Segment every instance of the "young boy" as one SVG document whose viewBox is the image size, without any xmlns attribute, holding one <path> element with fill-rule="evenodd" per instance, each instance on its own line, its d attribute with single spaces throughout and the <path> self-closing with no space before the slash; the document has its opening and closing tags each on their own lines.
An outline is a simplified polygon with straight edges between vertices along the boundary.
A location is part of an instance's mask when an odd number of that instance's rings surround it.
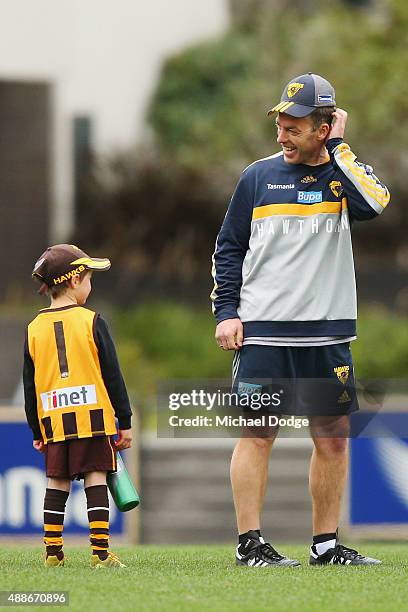
<svg viewBox="0 0 408 612">
<path fill-rule="evenodd" d="M 46 473 L 48 480 L 44 503 L 44 542 L 46 546 L 45 567 L 64 566 L 63 540 L 62 536 L 65 508 L 69 494 L 71 480 L 84 478 L 92 552 L 90 563 L 91 567 L 125 567 L 109 549 L 109 508 L 106 474 L 117 470 L 115 451 L 130 448 L 132 441 L 130 404 L 113 343 L 106 324 L 99 315 L 84 307 L 91 290 L 91 276 L 93 271 L 107 271 L 111 265 L 109 259 L 94 259 L 74 245 L 60 244 L 47 248 L 36 263 L 31 276 L 42 283 L 38 293 L 49 295 L 51 302 L 50 307 L 41 310 L 35 319 L 28 325 L 25 344 L 23 373 L 26 417 L 34 436 L 33 447 L 45 455 Z M 115 416 L 118 420 L 118 439 L 115 444 L 113 437 L 116 433 Z"/>
</svg>

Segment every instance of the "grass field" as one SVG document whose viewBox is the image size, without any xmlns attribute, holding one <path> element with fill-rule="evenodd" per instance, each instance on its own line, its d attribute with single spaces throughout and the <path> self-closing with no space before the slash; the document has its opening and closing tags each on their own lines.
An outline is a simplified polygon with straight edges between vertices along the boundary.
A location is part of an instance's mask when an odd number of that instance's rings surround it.
<svg viewBox="0 0 408 612">
<path fill-rule="evenodd" d="M 310 568 L 308 564 L 307 546 L 279 546 L 286 554 L 297 558 L 303 563 L 301 568 L 265 570 L 235 567 L 233 563 L 233 547 L 198 546 L 118 548 L 114 550 L 129 567 L 122 570 L 91 570 L 88 566 L 89 558 L 86 549 L 66 548 L 68 563 L 64 568 L 45 569 L 42 565 L 42 549 L 30 547 L 22 550 L 13 546 L 0 546 L 0 590 L 69 590 L 70 610 L 98 611 L 113 610 L 135 610 L 186 611 L 190 610 L 291 611 L 371 611 L 391 612 L 408 610 L 408 544 L 373 544 L 361 546 L 362 552 L 383 559 L 383 565 L 369 568 L 331 567 Z"/>
</svg>

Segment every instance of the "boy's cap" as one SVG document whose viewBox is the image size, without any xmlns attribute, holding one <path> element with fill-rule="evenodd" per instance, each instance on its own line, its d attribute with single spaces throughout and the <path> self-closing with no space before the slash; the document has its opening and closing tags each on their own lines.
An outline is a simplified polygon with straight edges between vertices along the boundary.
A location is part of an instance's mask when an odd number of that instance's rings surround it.
<svg viewBox="0 0 408 612">
<path fill-rule="evenodd" d="M 74 245 L 64 244 L 59 244 L 47 248 L 37 261 L 32 272 L 32 278 L 36 277 L 48 286 L 58 285 L 68 280 L 73 276 L 87 270 L 103 271 L 108 270 L 111 266 L 110 260 L 106 258 L 92 258 L 83 251 Z"/>
<path fill-rule="evenodd" d="M 275 112 L 283 112 L 297 118 L 305 117 L 310 114 L 317 108 L 330 106 L 335 107 L 335 90 L 327 80 L 320 76 L 309 72 L 309 73 L 296 77 L 287 84 L 282 94 L 280 103 L 269 110 L 267 114 L 269 116 Z"/>
</svg>

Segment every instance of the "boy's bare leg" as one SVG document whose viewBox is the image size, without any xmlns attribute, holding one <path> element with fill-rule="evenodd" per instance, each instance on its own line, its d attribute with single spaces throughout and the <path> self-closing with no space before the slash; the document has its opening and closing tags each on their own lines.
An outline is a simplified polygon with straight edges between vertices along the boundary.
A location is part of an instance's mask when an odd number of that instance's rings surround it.
<svg viewBox="0 0 408 612">
<path fill-rule="evenodd" d="M 230 474 L 237 521 L 238 533 L 242 534 L 250 530 L 260 529 L 260 518 L 266 490 L 268 475 L 268 467 L 270 452 L 278 429 L 269 432 L 270 437 L 265 438 L 243 437 L 237 443 L 232 456 Z"/>
<path fill-rule="evenodd" d="M 52 477 L 54 478 L 48 478 L 47 488 L 52 489 L 56 489 L 70 493 L 71 481 L 68 479 L 60 478 L 56 478 Z"/>
<path fill-rule="evenodd" d="M 88 487 L 102 485 L 106 485 L 106 480 L 107 474 L 108 473 L 104 472 L 94 471 L 96 472 L 90 472 L 85 474 L 85 478 L 84 479 L 86 488 Z"/>
</svg>

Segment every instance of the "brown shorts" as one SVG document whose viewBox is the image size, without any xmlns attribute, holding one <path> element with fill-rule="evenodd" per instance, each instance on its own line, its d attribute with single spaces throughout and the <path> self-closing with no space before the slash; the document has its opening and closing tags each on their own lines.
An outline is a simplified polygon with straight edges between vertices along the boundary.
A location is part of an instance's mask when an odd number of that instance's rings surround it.
<svg viewBox="0 0 408 612">
<path fill-rule="evenodd" d="M 46 473 L 47 477 L 64 478 L 74 480 L 84 478 L 84 474 L 95 471 L 112 472 L 116 471 L 117 467 L 116 458 L 116 451 L 113 436 L 100 436 L 98 437 L 75 439 L 47 444 L 45 452 Z"/>
</svg>

